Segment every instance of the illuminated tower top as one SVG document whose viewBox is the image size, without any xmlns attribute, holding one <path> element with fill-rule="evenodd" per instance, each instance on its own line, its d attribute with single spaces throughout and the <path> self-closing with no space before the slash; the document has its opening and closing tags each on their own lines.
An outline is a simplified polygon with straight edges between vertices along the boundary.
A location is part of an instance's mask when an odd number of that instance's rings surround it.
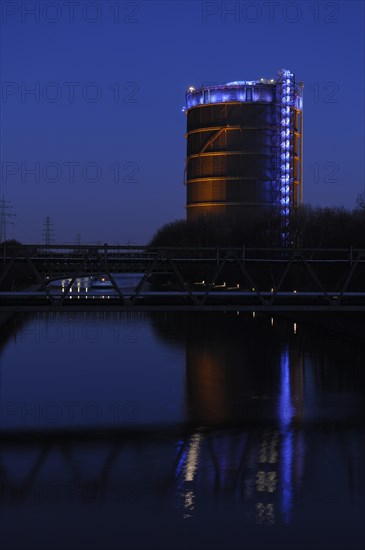
<svg viewBox="0 0 365 550">
<path fill-rule="evenodd" d="M 192 86 L 187 89 L 186 96 L 186 105 L 183 109 L 183 111 L 199 105 L 230 102 L 234 101 L 241 102 L 265 102 L 269 103 L 275 101 L 277 87 L 282 83 L 284 75 L 287 85 L 294 84 L 294 75 L 287 70 L 283 69 L 279 72 L 277 80 L 262 78 L 250 81 L 246 80 L 229 82 L 225 84 L 211 84 L 196 88 Z M 302 82 L 296 87 L 295 87 L 292 106 L 301 110 L 303 105 Z"/>
</svg>

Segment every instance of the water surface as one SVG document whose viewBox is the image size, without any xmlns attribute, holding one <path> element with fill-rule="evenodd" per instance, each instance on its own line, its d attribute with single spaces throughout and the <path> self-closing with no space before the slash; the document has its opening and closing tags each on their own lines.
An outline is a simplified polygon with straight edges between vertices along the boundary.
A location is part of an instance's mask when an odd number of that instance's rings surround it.
<svg viewBox="0 0 365 550">
<path fill-rule="evenodd" d="M 282 319 L 242 313 L 62 314 L 18 316 L 7 330 L 2 330 L 0 354 L 0 429 L 1 533 L 6 549 L 87 548 L 181 548 L 198 549 L 213 548 L 322 548 L 347 550 L 363 548 L 364 468 L 365 451 L 363 398 L 365 385 L 364 352 L 360 342 Z"/>
</svg>

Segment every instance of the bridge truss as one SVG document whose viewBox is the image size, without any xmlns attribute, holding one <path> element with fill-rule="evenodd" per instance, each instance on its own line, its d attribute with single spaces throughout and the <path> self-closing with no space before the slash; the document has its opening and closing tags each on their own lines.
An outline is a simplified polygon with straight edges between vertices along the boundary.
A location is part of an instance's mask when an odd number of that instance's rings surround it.
<svg viewBox="0 0 365 550">
<path fill-rule="evenodd" d="M 118 311 L 139 310 L 163 310 L 312 311 L 365 311 L 365 249 L 295 249 L 281 248 L 273 249 L 227 248 L 178 248 L 174 247 L 154 248 L 143 246 L 112 246 L 106 244 L 102 246 L 62 245 L 23 245 L 4 256 L 0 277 L 0 311 L 58 311 L 63 308 L 72 311 L 100 311 L 110 309 Z M 99 295 L 73 291 L 78 278 L 104 274 L 110 279 L 111 287 Z M 115 273 L 141 273 L 139 283 L 132 289 L 122 289 L 116 282 Z M 31 280 L 21 288 L 8 283 L 12 280 L 12 273 L 17 270 L 31 274 Z M 63 278 L 67 280 L 62 292 L 49 284 L 53 280 Z"/>
</svg>

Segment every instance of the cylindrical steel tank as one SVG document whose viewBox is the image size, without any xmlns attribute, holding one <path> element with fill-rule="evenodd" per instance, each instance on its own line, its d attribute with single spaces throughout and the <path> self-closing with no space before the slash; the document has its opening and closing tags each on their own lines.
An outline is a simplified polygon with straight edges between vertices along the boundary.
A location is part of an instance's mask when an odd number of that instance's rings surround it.
<svg viewBox="0 0 365 550">
<path fill-rule="evenodd" d="M 288 193 L 288 185 L 280 171 L 282 149 L 280 143 L 282 133 L 281 120 L 282 95 L 277 97 L 278 81 L 261 79 L 257 81 L 242 81 L 219 85 L 203 87 L 199 89 L 189 88 L 186 98 L 187 132 L 187 151 L 185 180 L 187 191 L 187 219 L 191 220 L 216 214 L 234 219 L 256 220 L 273 211 L 281 202 L 285 205 L 290 194 L 290 203 L 298 202 L 298 191 Z M 297 153 L 290 144 L 290 154 L 294 157 Z M 290 107 L 294 123 L 294 103 Z M 295 129 L 294 124 L 289 134 L 294 137 Z M 296 165 L 296 174 L 300 171 Z"/>
</svg>

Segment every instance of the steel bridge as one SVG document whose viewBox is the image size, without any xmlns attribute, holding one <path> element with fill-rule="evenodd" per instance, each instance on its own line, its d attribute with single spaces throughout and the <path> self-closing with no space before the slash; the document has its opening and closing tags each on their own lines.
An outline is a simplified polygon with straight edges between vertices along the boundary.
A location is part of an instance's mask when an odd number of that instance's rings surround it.
<svg viewBox="0 0 365 550">
<path fill-rule="evenodd" d="M 365 249 L 323 249 L 261 248 L 181 247 L 154 248 L 147 246 L 95 245 L 35 245 L 15 247 L 3 252 L 3 262 L 0 271 L 0 311 L 101 311 L 105 310 L 126 311 L 152 311 L 156 310 L 193 311 L 255 311 L 274 312 L 297 311 L 365 311 Z M 110 279 L 110 288 L 99 294 L 74 290 L 79 278 L 104 274 Z M 119 273 L 141 273 L 138 284 L 134 288 L 124 289 L 117 284 L 115 275 Z M 27 273 L 28 283 L 14 289 L 14 272 Z M 67 279 L 63 289 L 50 285 L 53 279 Z"/>
</svg>

